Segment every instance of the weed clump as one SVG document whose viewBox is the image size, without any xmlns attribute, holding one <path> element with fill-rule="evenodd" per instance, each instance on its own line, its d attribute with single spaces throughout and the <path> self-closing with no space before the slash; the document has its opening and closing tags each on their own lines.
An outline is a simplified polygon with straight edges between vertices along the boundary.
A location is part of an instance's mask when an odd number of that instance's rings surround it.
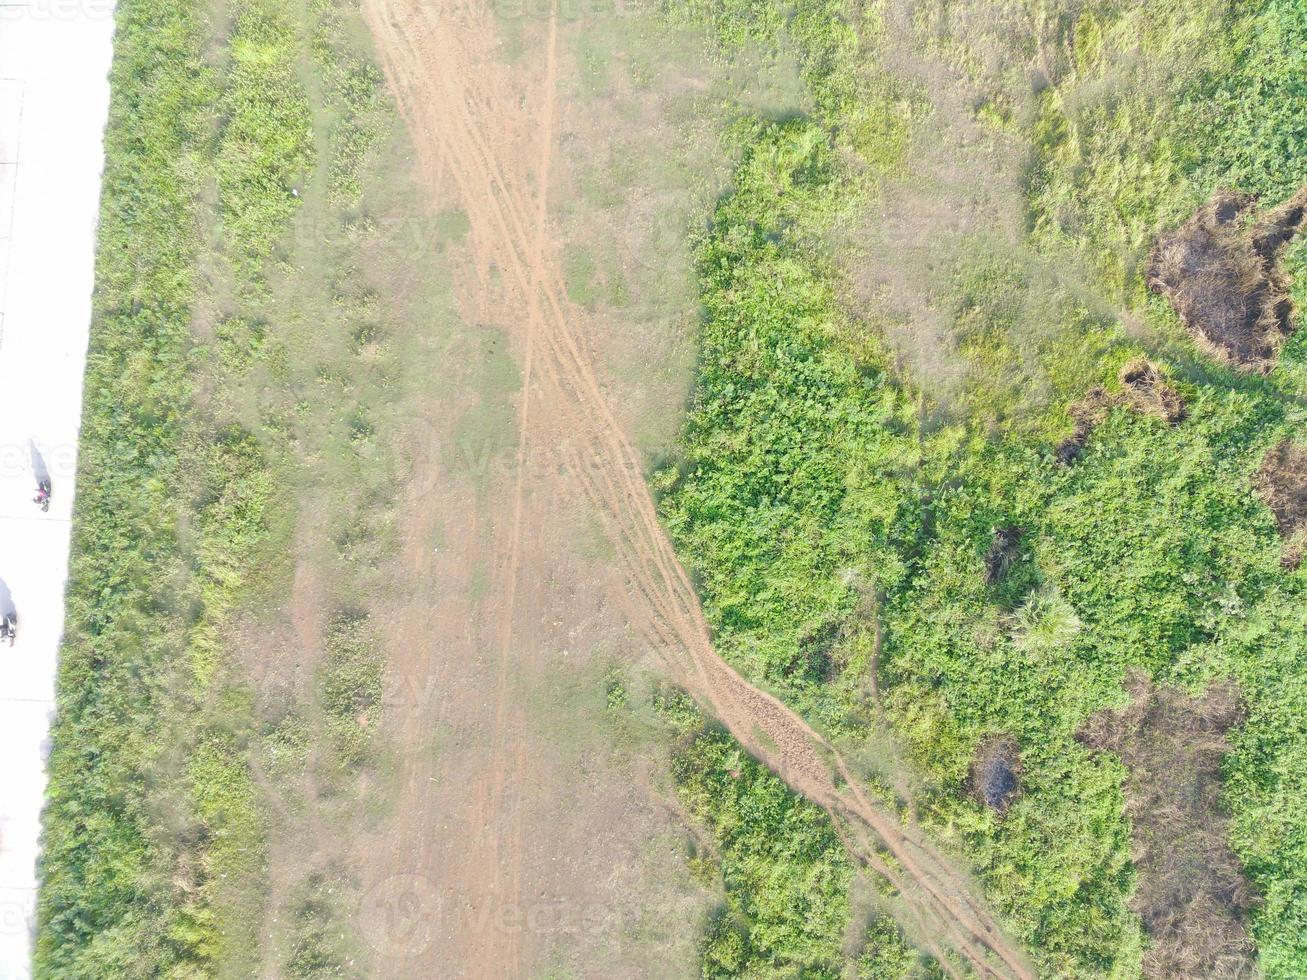
<svg viewBox="0 0 1307 980">
<path fill-rule="evenodd" d="M 367 617 L 363 615 L 343 614 L 332 622 L 326 641 L 326 652 L 320 678 L 320 701 L 325 713 L 336 759 L 344 769 L 355 769 L 365 762 L 382 706 L 384 682 L 384 661 Z"/>
<path fill-rule="evenodd" d="M 1292 309 L 1287 280 L 1279 262 L 1280 252 L 1307 218 L 1307 187 L 1287 202 L 1256 220 L 1248 219 L 1256 198 L 1229 191 L 1218 191 L 1193 217 L 1173 232 L 1160 237 L 1149 256 L 1148 285 L 1166 297 L 1200 345 L 1214 355 L 1241 368 L 1265 372 L 1271 369 L 1282 345 L 1292 331 Z"/>
<path fill-rule="evenodd" d="M 1279 531 L 1285 543 L 1282 561 L 1287 568 L 1295 568 L 1300 564 L 1307 547 L 1307 449 L 1285 439 L 1268 452 L 1255 478 L 1258 495 L 1274 514 Z"/>
<path fill-rule="evenodd" d="M 1144 976 L 1156 978 L 1203 977 L 1249 977 L 1255 975 L 1255 950 L 1245 925 L 1254 898 L 1227 840 L 1228 819 L 1220 805 L 1221 763 L 1228 749 L 1225 733 L 1243 720 L 1236 687 L 1231 682 L 1214 685 L 1201 697 L 1191 697 L 1179 690 L 1156 687 L 1145 675 L 1136 672 L 1127 683 L 1132 703 L 1122 710 L 1103 710 L 1092 716 L 1079 733 L 1080 741 L 1095 749 L 1116 753 L 1128 770 L 1126 812 L 1132 823 L 1133 859 L 1140 881 L 1132 902 L 1152 943 L 1143 958 Z"/>
</svg>

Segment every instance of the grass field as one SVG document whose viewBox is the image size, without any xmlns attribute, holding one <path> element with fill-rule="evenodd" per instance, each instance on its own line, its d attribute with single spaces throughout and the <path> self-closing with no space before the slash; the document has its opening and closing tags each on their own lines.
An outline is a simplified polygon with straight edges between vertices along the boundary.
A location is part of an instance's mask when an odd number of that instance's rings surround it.
<svg viewBox="0 0 1307 980">
<path fill-rule="evenodd" d="M 393 459 L 370 444 L 369 398 L 381 397 L 392 360 L 370 322 L 368 286 L 354 277 L 337 295 L 314 298 L 333 336 L 303 327 L 311 305 L 287 301 L 299 286 L 292 268 L 306 250 L 338 275 L 378 238 L 349 228 L 362 170 L 390 122 L 378 112 L 380 76 L 355 53 L 331 4 L 286 8 L 256 0 L 230 4 L 216 21 L 202 5 L 127 1 L 120 5 L 77 517 L 42 873 L 37 973 L 44 976 L 253 975 L 259 968 L 270 893 L 268 840 L 276 814 L 263 783 L 270 773 L 287 800 L 302 792 L 295 777 L 320 770 L 346 790 L 371 754 L 371 739 L 358 725 L 376 705 L 381 663 L 359 608 L 343 606 L 360 582 L 341 575 L 342 620 L 324 626 L 327 654 L 295 711 L 279 716 L 250 685 L 249 663 L 237 651 L 258 641 L 250 618 L 291 582 L 301 485 L 327 481 L 301 458 L 332 446 L 330 466 L 350 469 L 320 513 L 353 536 L 341 543 L 364 570 L 384 552 L 384 494 L 376 491 Z M 300 939 L 287 962 L 327 962 Z M 306 50 L 332 71 L 311 74 L 302 60 Z M 369 364 L 358 383 L 341 382 L 365 357 Z M 308 363 L 294 346 L 310 342 L 320 354 Z M 309 747 L 324 733 L 331 747 L 320 756 Z M 304 401 L 313 390 L 330 392 L 328 400 Z M 307 235 L 297 220 L 321 223 Z M 322 907 L 304 899 L 310 918 Z"/>
<path fill-rule="evenodd" d="M 1258 900 L 1249 925 L 1264 975 L 1289 978 L 1307 970 L 1302 903 L 1303 728 L 1292 720 L 1307 689 L 1301 666 L 1303 573 L 1284 568 L 1272 515 L 1251 492 L 1266 451 L 1303 431 L 1300 342 L 1292 341 L 1264 381 L 1215 364 L 1195 349 L 1163 301 L 1145 291 L 1143 267 L 1155 233 L 1182 220 L 1218 186 L 1252 191 L 1273 206 L 1305 183 L 1307 175 L 1286 142 L 1300 129 L 1303 10 L 1299 4 L 1094 6 L 1075 15 L 1044 4 L 1018 14 L 983 4 L 841 6 L 836 21 L 823 4 L 694 7 L 729 52 L 745 30 L 798 55 L 812 99 L 810 120 L 751 126 L 734 184 L 698 248 L 704 319 L 698 386 L 680 461 L 658 476 L 665 517 L 699 576 L 720 649 L 741 668 L 799 705 L 827 731 L 858 742 L 879 731 L 881 711 L 927 781 L 916 801 L 927 821 L 970 854 L 990 895 L 1049 976 L 1157 974 L 1132 896 L 1147 893 L 1132 862 L 1124 768 L 1076 737 L 1096 711 L 1121 704 L 1130 669 L 1193 691 L 1224 677 L 1236 679 L 1248 712 L 1221 767 L 1229 838 Z M 1109 410 L 1077 463 L 1058 466 L 1052 450 L 1073 428 L 1067 409 L 1096 384 L 1118 391 L 1117 369 L 1141 353 L 1162 363 L 1187 404 L 1187 418 L 1177 426 L 1121 408 Z M 999 214 L 987 230 L 943 224 L 934 239 L 885 255 L 896 231 L 867 231 L 860 216 L 887 207 L 950 198 L 969 173 L 1019 188 L 1024 214 Z M 1002 734 L 1020 745 L 1020 794 L 1001 816 L 971 799 L 969 769 L 978 745 Z M 914 79 L 863 145 L 866 108 L 887 98 L 875 54 L 911 69 Z M 1016 561 L 1003 580 L 987 585 L 983 562 L 997 527 L 1022 529 Z M 990 140 L 992 151 L 934 143 L 940 119 Z M 914 54 L 884 50 L 884 19 L 915 30 Z M 927 357 L 903 322 L 923 313 L 940 324 Z M 1037 51 L 1009 48 L 997 26 L 1007 20 Z M 1185 894 L 1151 916 L 1199 914 Z M 705 939 L 705 974 L 714 972 L 720 935 Z M 798 939 L 786 947 L 792 969 L 807 955 Z M 832 80 L 858 94 L 835 100 Z M 975 115 L 957 122 L 959 102 Z M 1030 91 L 1032 60 L 1042 76 Z"/>
<path fill-rule="evenodd" d="M 1259 488 L 1268 452 L 1306 437 L 1307 331 L 1290 338 L 1265 375 L 1213 360 L 1147 282 L 1150 248 L 1222 187 L 1254 193 L 1263 214 L 1307 183 L 1307 10 L 1299 0 L 1097 2 L 668 0 L 659 10 L 564 20 L 553 221 L 567 297 L 592 331 L 620 416 L 648 458 L 662 519 L 695 577 L 718 651 L 746 676 L 790 703 L 858 765 L 868 787 L 963 859 L 1042 977 L 1202 976 L 1216 955 L 1275 980 L 1307 976 L 1307 565 L 1294 565 Z M 513 756 L 512 739 L 546 746 L 519 777 L 559 808 L 550 845 L 586 880 L 567 895 L 621 895 L 596 935 L 535 936 L 552 977 L 635 968 L 674 976 L 690 936 L 704 977 L 941 977 L 893 896 L 863 878 L 826 814 L 796 795 L 679 694 L 626 662 L 633 644 L 602 599 L 612 554 L 601 534 L 556 499 L 526 499 L 542 522 L 520 600 L 540 623 L 500 622 L 508 483 L 529 384 L 510 311 L 494 301 L 498 264 L 467 256 L 473 215 L 413 205 L 426 196 L 357 7 L 346 0 L 120 0 L 73 554 L 45 830 L 36 971 L 40 977 L 365 976 L 396 968 L 357 921 L 372 857 L 405 827 L 500 852 L 440 813 L 406 824 L 399 800 L 510 799 L 471 818 L 507 821 L 512 795 L 466 761 Z M 496 65 L 535 90 L 544 23 L 499 12 Z M 503 637 L 517 630 L 514 669 L 501 675 L 494 720 L 414 706 L 397 680 L 489 701 Z M 610 829 L 639 825 L 634 807 L 668 813 L 677 830 L 634 844 Z M 988 806 L 977 774 L 1000 746 L 1013 790 Z M 1298 311 L 1307 300 L 1307 241 L 1281 256 Z M 1141 357 L 1153 366 L 1146 392 L 1127 381 Z M 1183 400 L 1183 413 L 1159 418 L 1161 396 Z M 521 722 L 504 693 L 533 698 Z M 594 839 L 638 850 L 594 854 Z M 669 849 L 684 863 L 659 878 Z"/>
</svg>

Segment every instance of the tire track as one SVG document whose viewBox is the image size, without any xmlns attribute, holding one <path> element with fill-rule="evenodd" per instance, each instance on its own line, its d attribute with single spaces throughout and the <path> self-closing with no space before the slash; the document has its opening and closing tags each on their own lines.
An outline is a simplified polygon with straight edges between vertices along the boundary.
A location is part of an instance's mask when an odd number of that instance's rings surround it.
<svg viewBox="0 0 1307 980">
<path fill-rule="evenodd" d="M 506 715 L 514 707 L 509 704 L 509 673 L 512 660 L 517 589 L 519 582 L 527 470 L 530 447 L 532 394 L 536 331 L 528 331 L 524 341 L 524 360 L 508 557 L 502 578 L 503 607 L 500 612 L 498 671 L 496 680 L 493 759 L 489 775 L 491 779 L 488 813 L 501 813 L 509 782 L 520 784 L 526 774 L 520 722 L 510 731 Z M 545 79 L 542 88 L 545 103 L 538 138 L 540 156 L 534 243 L 532 254 L 533 273 L 543 269 L 547 231 L 548 181 L 554 138 L 553 128 L 557 30 L 557 2 L 551 5 L 548 32 Z M 481 865 L 494 868 L 502 887 L 501 893 L 511 907 L 521 906 L 522 880 L 523 824 L 519 808 L 513 807 L 508 841 L 502 852 L 493 833 L 487 841 L 490 852 Z M 483 930 L 475 938 L 474 957 L 478 965 L 491 962 L 488 945 L 498 940 L 499 964 L 520 972 L 523 958 L 518 931 L 508 930 L 498 938 Z"/>
<path fill-rule="evenodd" d="M 487 12 L 473 0 L 456 0 L 432 9 L 407 0 L 366 0 L 365 13 L 380 49 L 386 74 L 432 181 L 451 180 L 467 215 L 479 267 L 504 272 L 506 288 L 525 315 L 518 328 L 542 410 L 567 436 L 559 449 L 567 469 L 602 519 L 634 595 L 628 597 L 634 622 L 648 635 L 677 679 L 711 709 L 744 746 L 796 789 L 834 815 L 854 856 L 892 884 L 931 936 L 937 956 L 958 975 L 944 948 L 953 949 L 979 976 L 1033 977 L 1023 957 L 971 893 L 970 883 L 916 830 L 873 803 L 830 745 L 775 697 L 752 686 L 716 655 L 695 590 L 664 532 L 645 482 L 640 458 L 614 416 L 568 305 L 561 271 L 546 252 L 547 183 L 552 132 L 555 26 L 551 21 L 542 115 L 537 121 L 513 95 L 494 56 L 495 32 Z M 520 443 L 515 521 L 520 522 L 522 483 L 531 465 L 524 424 Z M 502 622 L 501 671 L 507 671 L 512 627 L 510 601 Z M 533 174 L 522 136 L 536 130 L 539 153 Z M 515 544 L 510 543 L 508 595 L 516 586 Z M 529 383 L 523 391 L 523 419 L 534 390 Z"/>
</svg>

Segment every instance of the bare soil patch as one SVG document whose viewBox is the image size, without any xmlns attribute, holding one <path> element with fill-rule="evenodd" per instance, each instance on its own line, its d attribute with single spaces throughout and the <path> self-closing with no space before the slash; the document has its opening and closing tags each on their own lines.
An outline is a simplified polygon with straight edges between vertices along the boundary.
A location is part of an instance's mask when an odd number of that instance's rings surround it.
<svg viewBox="0 0 1307 980">
<path fill-rule="evenodd" d="M 1274 513 L 1279 531 L 1285 542 L 1282 560 L 1286 567 L 1295 568 L 1300 564 L 1307 547 L 1307 449 L 1288 440 L 1284 440 L 1268 452 L 1257 474 L 1255 481 L 1259 497 Z"/>
<path fill-rule="evenodd" d="M 1307 213 L 1307 187 L 1284 204 L 1255 219 L 1251 215 L 1256 198 L 1231 191 L 1219 191 L 1176 231 L 1160 236 L 1149 258 L 1148 284 L 1168 299 L 1199 344 L 1214 355 L 1241 368 L 1266 372 L 1272 367 L 1282 344 L 1292 331 L 1292 305 L 1285 276 L 1279 262 L 1281 249 L 1302 226 Z"/>
<path fill-rule="evenodd" d="M 1078 737 L 1091 748 L 1116 753 L 1129 770 L 1126 811 L 1133 829 L 1133 856 L 1140 881 L 1131 905 L 1140 915 L 1151 944 L 1143 959 L 1145 976 L 1155 978 L 1238 978 L 1255 976 L 1255 948 L 1245 928 L 1253 896 L 1227 840 L 1228 819 L 1220 804 L 1221 762 L 1228 749 L 1225 733 L 1243 720 L 1236 687 L 1230 682 L 1214 685 L 1202 697 L 1192 698 L 1182 691 L 1154 686 L 1150 679 L 1138 672 L 1127 682 L 1132 704 L 1122 710 L 1104 710 L 1089 718 Z"/>
<path fill-rule="evenodd" d="M 977 748 L 969 773 L 968 790 L 977 801 L 1001 815 L 1005 813 L 1020 790 L 1021 764 L 1019 746 L 1011 736 L 996 736 L 981 743 Z"/>
</svg>

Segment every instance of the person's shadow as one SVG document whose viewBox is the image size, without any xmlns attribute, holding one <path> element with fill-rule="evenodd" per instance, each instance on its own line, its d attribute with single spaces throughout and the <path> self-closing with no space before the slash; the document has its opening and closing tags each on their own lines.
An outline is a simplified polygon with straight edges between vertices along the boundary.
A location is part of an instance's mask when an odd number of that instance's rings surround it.
<svg viewBox="0 0 1307 980">
<path fill-rule="evenodd" d="M 16 608 L 11 591 L 7 583 L 2 579 L 0 579 L 0 619 L 12 615 L 17 621 Z"/>
<path fill-rule="evenodd" d="M 29 439 L 29 446 L 32 469 L 38 486 L 41 484 L 50 480 L 49 472 L 45 461 L 34 440 Z"/>
</svg>

